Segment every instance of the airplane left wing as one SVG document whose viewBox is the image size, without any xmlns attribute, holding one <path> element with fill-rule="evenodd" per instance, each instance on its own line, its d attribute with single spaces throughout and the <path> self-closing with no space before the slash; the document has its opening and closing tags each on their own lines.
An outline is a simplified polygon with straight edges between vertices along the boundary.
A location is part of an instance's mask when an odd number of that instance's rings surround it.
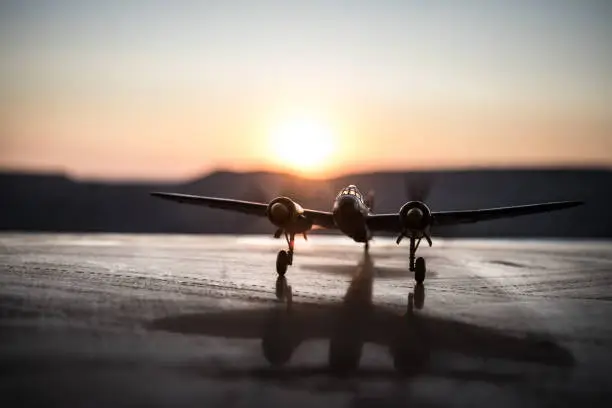
<svg viewBox="0 0 612 408">
<path fill-rule="evenodd" d="M 218 209 L 222 209 L 242 213 L 259 216 L 266 216 L 266 212 L 268 204 L 264 203 L 254 202 L 233 199 L 210 197 L 175 193 L 153 192 L 150 195 L 171 201 L 195 205 Z M 321 211 L 304 209 L 304 215 L 310 219 L 314 225 L 325 228 L 335 228 L 332 212 Z"/>
<path fill-rule="evenodd" d="M 583 204 L 583 202 L 577 201 L 562 201 L 560 202 L 554 202 L 514 206 L 475 210 L 459 211 L 432 212 L 433 221 L 433 225 L 452 225 L 504 218 L 509 218 L 519 216 L 548 212 L 575 207 Z"/>
<path fill-rule="evenodd" d="M 402 229 L 398 212 L 390 214 L 371 214 L 366 218 L 366 222 L 369 229 L 374 232 L 378 231 L 391 232 L 401 232 Z"/>
<path fill-rule="evenodd" d="M 583 204 L 583 202 L 577 201 L 563 201 L 559 202 L 554 202 L 525 205 L 473 210 L 451 211 L 432 212 L 432 226 L 443 226 L 477 222 L 482 221 L 520 216 L 554 211 L 578 206 Z M 370 230 L 374 231 L 397 232 L 401 232 L 402 230 L 399 214 L 394 213 L 392 214 L 373 214 L 368 216 L 367 220 L 367 224 Z"/>
</svg>

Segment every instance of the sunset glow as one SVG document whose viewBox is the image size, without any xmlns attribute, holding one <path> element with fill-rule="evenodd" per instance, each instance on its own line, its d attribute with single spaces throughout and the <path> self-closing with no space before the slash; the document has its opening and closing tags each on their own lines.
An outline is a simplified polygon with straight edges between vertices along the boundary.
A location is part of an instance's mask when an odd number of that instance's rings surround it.
<svg viewBox="0 0 612 408">
<path fill-rule="evenodd" d="M 315 179 L 356 172 L 449 168 L 533 166 L 612 166 L 612 23 L 612 8 L 600 0 L 537 2 L 528 6 L 503 1 L 461 2 L 292 2 L 276 0 L 215 2 L 123 1 L 90 2 L 60 0 L 27 2 L 3 1 L 0 16 L 0 171 L 58 171 L 76 178 L 186 180 L 220 169 L 235 171 L 286 171 Z"/>
<path fill-rule="evenodd" d="M 280 165 L 303 175 L 319 175 L 329 167 L 329 162 L 333 157 L 337 142 L 331 128 L 322 123 L 306 118 L 296 118 L 282 123 L 272 130 L 270 137 L 270 147 L 276 162 Z"/>
</svg>

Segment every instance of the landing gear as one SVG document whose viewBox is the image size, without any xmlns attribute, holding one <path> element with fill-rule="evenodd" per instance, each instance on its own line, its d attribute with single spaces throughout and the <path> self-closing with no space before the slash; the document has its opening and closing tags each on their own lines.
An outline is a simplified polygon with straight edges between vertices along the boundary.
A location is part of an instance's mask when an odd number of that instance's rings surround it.
<svg viewBox="0 0 612 408">
<path fill-rule="evenodd" d="M 289 263 L 289 256 L 286 250 L 280 250 L 277 256 L 276 265 L 276 269 L 279 276 L 284 276 L 287 270 Z"/>
<path fill-rule="evenodd" d="M 414 272 L 415 268 L 415 257 L 416 251 L 420 242 L 420 239 L 417 243 L 415 239 L 412 235 L 412 237 L 410 237 L 410 242 L 409 263 L 409 267 L 410 271 Z"/>
<path fill-rule="evenodd" d="M 276 263 L 276 270 L 279 276 L 284 276 L 287 270 L 288 266 L 292 265 L 295 234 L 289 234 L 285 233 L 285 237 L 286 237 L 289 248 L 288 250 L 282 250 L 278 252 Z"/>
<path fill-rule="evenodd" d="M 426 264 L 424 258 L 420 257 L 415 260 L 416 252 L 421 241 L 421 237 L 417 240 L 413 235 L 410 239 L 409 270 L 415 273 L 415 280 L 418 284 L 422 284 L 424 282 L 426 274 Z"/>
<path fill-rule="evenodd" d="M 424 258 L 420 257 L 416 259 L 415 270 L 415 280 L 417 284 L 421 284 L 424 282 L 426 274 L 426 264 Z"/>
</svg>

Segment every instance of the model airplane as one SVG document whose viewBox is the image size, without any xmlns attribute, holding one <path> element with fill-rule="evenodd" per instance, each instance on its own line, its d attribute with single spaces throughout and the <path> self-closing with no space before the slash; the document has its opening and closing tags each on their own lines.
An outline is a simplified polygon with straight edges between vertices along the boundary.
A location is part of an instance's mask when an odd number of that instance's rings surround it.
<svg viewBox="0 0 612 408">
<path fill-rule="evenodd" d="M 417 249 L 423 238 L 432 246 L 430 231 L 432 227 L 453 225 L 553 211 L 577 206 L 583 203 L 578 201 L 564 201 L 505 207 L 462 211 L 433 211 L 421 200 L 408 201 L 401 207 L 398 213 L 382 214 L 373 214 L 371 200 L 363 196 L 356 186 L 350 185 L 340 191 L 336 197 L 331 212 L 304 209 L 289 197 L 278 197 L 265 203 L 173 193 L 153 192 L 151 195 L 173 201 L 239 212 L 268 218 L 277 228 L 274 236 L 278 238 L 284 235 L 288 245 L 288 250 L 281 250 L 278 254 L 276 264 L 277 273 L 282 276 L 293 262 L 295 236 L 302 233 L 306 239 L 306 233 L 314 227 L 339 230 L 356 242 L 364 243 L 366 251 L 375 232 L 389 232 L 398 234 L 397 245 L 406 237 L 410 240 L 409 270 L 414 272 L 417 283 L 423 283 L 426 273 L 425 260 L 421 257 L 415 259 Z"/>
</svg>

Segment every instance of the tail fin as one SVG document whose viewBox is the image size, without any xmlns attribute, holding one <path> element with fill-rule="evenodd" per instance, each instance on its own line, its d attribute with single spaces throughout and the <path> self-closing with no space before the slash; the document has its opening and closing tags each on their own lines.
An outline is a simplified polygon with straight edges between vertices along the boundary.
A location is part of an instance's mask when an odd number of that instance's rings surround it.
<svg viewBox="0 0 612 408">
<path fill-rule="evenodd" d="M 374 190 L 370 190 L 366 195 L 365 200 L 365 204 L 369 209 L 372 213 L 374 211 L 375 195 L 375 194 Z"/>
</svg>

